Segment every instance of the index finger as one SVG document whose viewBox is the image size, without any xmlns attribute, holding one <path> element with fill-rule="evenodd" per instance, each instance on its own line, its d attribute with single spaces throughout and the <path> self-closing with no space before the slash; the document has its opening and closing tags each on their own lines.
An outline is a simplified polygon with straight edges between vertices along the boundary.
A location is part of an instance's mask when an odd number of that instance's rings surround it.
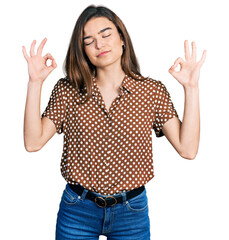
<svg viewBox="0 0 229 240">
<path fill-rule="evenodd" d="M 41 57 L 43 49 L 45 44 L 47 40 L 47 38 L 44 38 L 39 46 L 37 50 L 37 55 L 40 55 Z"/>
<path fill-rule="evenodd" d="M 205 50 L 204 50 L 201 58 L 199 62 L 199 63 L 201 67 L 204 62 L 206 58 L 207 51 Z"/>
</svg>

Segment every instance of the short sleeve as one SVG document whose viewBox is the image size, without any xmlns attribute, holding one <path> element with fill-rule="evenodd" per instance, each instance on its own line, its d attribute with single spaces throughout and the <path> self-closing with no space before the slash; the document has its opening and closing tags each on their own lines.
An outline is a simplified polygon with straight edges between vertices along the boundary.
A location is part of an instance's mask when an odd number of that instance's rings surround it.
<svg viewBox="0 0 229 240">
<path fill-rule="evenodd" d="M 55 85 L 51 93 L 48 104 L 46 108 L 41 116 L 42 118 L 45 117 L 49 118 L 55 124 L 56 130 L 57 133 L 60 134 L 63 132 L 63 126 L 65 118 L 66 112 L 66 99 L 65 95 L 64 83 L 63 79 L 60 79 Z"/>
<path fill-rule="evenodd" d="M 154 97 L 154 103 L 155 101 L 154 108 L 155 112 L 153 113 L 155 114 L 153 126 L 154 132 L 155 130 L 156 137 L 160 137 L 164 136 L 164 134 L 162 130 L 162 128 L 165 122 L 174 117 L 176 117 L 179 119 L 178 115 L 173 103 L 172 102 L 170 95 L 165 86 L 161 81 L 156 81 L 156 87 Z"/>
</svg>

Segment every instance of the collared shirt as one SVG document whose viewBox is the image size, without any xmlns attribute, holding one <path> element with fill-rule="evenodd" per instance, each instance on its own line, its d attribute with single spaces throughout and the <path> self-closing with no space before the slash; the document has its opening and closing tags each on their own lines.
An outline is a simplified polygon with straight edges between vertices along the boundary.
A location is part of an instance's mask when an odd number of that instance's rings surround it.
<svg viewBox="0 0 229 240">
<path fill-rule="evenodd" d="M 170 119 L 178 116 L 171 99 L 170 95 L 165 86 L 161 81 L 150 78 L 143 80 L 137 75 L 140 80 L 136 80 L 126 75 L 123 80 L 120 86 L 120 93 L 113 101 L 109 109 L 106 109 L 105 103 L 94 78 L 92 80 L 92 94 L 87 102 L 79 104 L 85 95 L 76 90 L 67 78 L 60 79 L 55 85 L 47 106 L 42 116 L 51 119 L 55 125 L 58 134 L 64 133 L 64 138 L 63 151 L 61 161 L 61 174 L 68 183 L 75 184 L 79 184 L 92 191 L 105 195 L 117 194 L 123 191 L 127 191 L 142 186 L 148 182 L 154 177 L 152 143 L 152 131 L 154 130 L 156 137 L 160 137 L 164 135 L 162 131 L 163 124 Z"/>
</svg>

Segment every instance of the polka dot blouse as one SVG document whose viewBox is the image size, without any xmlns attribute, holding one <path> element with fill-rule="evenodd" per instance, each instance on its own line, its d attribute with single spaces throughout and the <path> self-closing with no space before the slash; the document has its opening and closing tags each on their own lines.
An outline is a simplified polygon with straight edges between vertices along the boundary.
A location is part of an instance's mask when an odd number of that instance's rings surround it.
<svg viewBox="0 0 229 240">
<path fill-rule="evenodd" d="M 156 137 L 160 137 L 164 135 L 162 131 L 163 124 L 170 119 L 178 116 L 165 85 L 161 81 L 148 78 L 145 80 L 136 80 L 126 75 L 123 80 L 120 86 L 120 93 L 113 101 L 108 112 L 106 108 L 105 103 L 94 78 L 92 78 L 92 94 L 88 102 L 82 103 L 81 100 L 85 98 L 85 95 L 78 92 L 71 84 L 67 78 L 61 78 L 55 85 L 47 106 L 42 116 L 51 119 L 55 125 L 58 134 L 63 133 L 64 137 L 63 151 L 60 166 L 62 175 L 67 182 L 73 184 L 80 184 L 90 190 L 104 195 L 115 194 L 142 186 L 151 180 L 154 176 L 152 146 L 152 130 L 154 130 Z"/>
</svg>

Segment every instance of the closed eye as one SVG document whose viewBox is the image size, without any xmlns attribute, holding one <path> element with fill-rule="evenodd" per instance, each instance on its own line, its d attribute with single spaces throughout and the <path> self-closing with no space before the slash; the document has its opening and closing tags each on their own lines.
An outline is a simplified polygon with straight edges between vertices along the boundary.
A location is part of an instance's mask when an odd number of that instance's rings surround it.
<svg viewBox="0 0 229 240">
<path fill-rule="evenodd" d="M 109 37 L 111 34 L 108 35 L 104 36 L 102 37 L 104 38 Z"/>
<path fill-rule="evenodd" d="M 93 39 L 93 41 L 87 44 L 84 44 L 87 46 L 93 43 L 94 41 Z M 109 37 L 111 34 L 108 35 L 104 36 L 102 37 L 104 38 Z"/>
<path fill-rule="evenodd" d="M 94 42 L 93 40 L 91 43 L 85 44 L 87 46 Z"/>
</svg>

